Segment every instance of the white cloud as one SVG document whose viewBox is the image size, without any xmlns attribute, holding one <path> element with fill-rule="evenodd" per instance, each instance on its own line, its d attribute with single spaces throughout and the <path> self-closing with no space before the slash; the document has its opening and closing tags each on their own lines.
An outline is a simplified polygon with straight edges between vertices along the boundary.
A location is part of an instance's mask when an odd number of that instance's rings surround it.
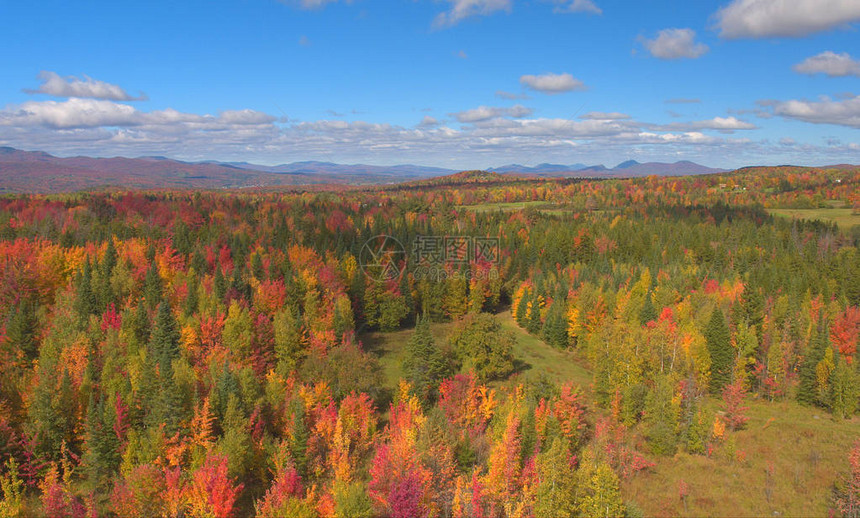
<svg viewBox="0 0 860 518">
<path fill-rule="evenodd" d="M 689 131 L 712 130 L 729 133 L 739 130 L 749 130 L 758 129 L 757 125 L 738 119 L 732 115 L 728 117 L 715 117 L 711 119 L 682 123 L 674 123 L 662 125 L 649 125 L 650 128 L 659 129 L 666 131 Z"/>
<path fill-rule="evenodd" d="M 702 129 L 729 130 L 747 130 L 758 129 L 754 124 L 740 120 L 732 116 L 729 117 L 715 117 L 711 119 L 692 123 L 692 125 Z"/>
<path fill-rule="evenodd" d="M 516 105 L 509 108 L 480 106 L 480 107 L 450 114 L 459 122 L 464 123 L 474 123 L 507 116 L 516 118 L 520 118 L 528 116 L 532 114 L 533 110 L 521 105 Z"/>
<path fill-rule="evenodd" d="M 142 112 L 129 105 L 105 100 L 72 98 L 65 101 L 32 101 L 0 110 L 0 126 L 35 127 L 42 127 L 62 130 L 88 128 L 119 127 L 173 127 L 184 126 L 188 129 L 199 130 L 215 130 L 233 127 L 270 125 L 278 119 L 265 113 L 247 109 L 222 111 L 218 116 L 183 113 L 170 108 L 151 112 Z"/>
<path fill-rule="evenodd" d="M 528 95 L 521 93 L 515 93 L 499 90 L 494 93 L 497 97 L 508 100 L 522 100 L 529 99 Z"/>
<path fill-rule="evenodd" d="M 793 70 L 799 73 L 812 75 L 822 73 L 831 77 L 860 76 L 860 61 L 854 59 L 847 53 L 838 54 L 831 51 L 826 51 L 814 56 L 810 57 L 798 64 L 794 65 Z"/>
<path fill-rule="evenodd" d="M 277 118 L 262 112 L 248 109 L 241 110 L 229 110 L 220 112 L 219 120 L 226 124 L 248 125 L 267 124 L 277 121 Z"/>
<path fill-rule="evenodd" d="M 701 100 L 697 98 L 674 98 L 663 101 L 668 104 L 697 104 L 701 103 Z"/>
<path fill-rule="evenodd" d="M 38 76 L 42 83 L 37 89 L 25 89 L 25 93 L 36 93 L 49 95 L 57 97 L 67 97 L 88 98 L 121 101 L 147 100 L 147 97 L 143 94 L 137 97 L 132 96 L 119 86 L 90 78 L 86 76 L 82 79 L 73 76 L 61 77 L 57 73 L 49 71 L 42 71 Z"/>
<path fill-rule="evenodd" d="M 426 115 L 418 125 L 418 127 L 423 128 L 430 128 L 438 126 L 441 123 L 437 119 L 431 116 Z"/>
<path fill-rule="evenodd" d="M 617 112 L 602 112 L 592 111 L 580 116 L 581 119 L 598 120 L 625 120 L 632 118 L 628 115 L 623 113 Z"/>
<path fill-rule="evenodd" d="M 619 157 L 664 161 L 668 157 L 693 160 L 710 165 L 726 165 L 726 160 L 760 162 L 774 156 L 773 162 L 780 163 L 816 160 L 820 157 L 834 157 L 832 163 L 860 161 L 860 148 L 855 144 L 819 146 L 767 143 L 706 134 L 715 131 L 724 133 L 753 127 L 750 123 L 731 117 L 662 126 L 636 120 L 621 112 L 589 112 L 576 119 L 554 118 L 533 118 L 528 107 L 482 107 L 457 113 L 459 124 L 454 128 L 429 115 L 412 127 L 366 121 L 324 120 L 293 122 L 253 110 L 227 110 L 214 114 L 193 114 L 173 109 L 142 111 L 131 105 L 105 100 L 73 98 L 65 101 L 28 102 L 0 108 L 0 145 L 31 149 L 36 148 L 62 155 L 78 154 L 108 156 L 164 155 L 186 160 L 216 159 L 278 163 L 302 160 L 377 163 L 417 163 L 455 167 L 481 167 L 502 161 L 522 162 L 525 156 L 548 162 L 612 163 Z M 860 125 L 860 101 L 853 98 L 833 101 L 825 100 L 847 112 L 855 102 L 853 120 L 844 112 L 836 123 Z M 787 104 L 769 103 L 768 111 L 782 116 L 826 121 L 821 114 L 815 118 Z M 837 118 L 837 110 L 830 108 L 830 120 Z"/>
<path fill-rule="evenodd" d="M 602 10 L 591 0 L 553 0 L 556 5 L 554 11 L 561 13 L 581 13 L 602 14 Z"/>
<path fill-rule="evenodd" d="M 760 105 L 770 108 L 773 114 L 786 118 L 817 124 L 831 124 L 856 128 L 860 128 L 860 95 L 837 101 L 824 96 L 818 101 L 792 100 L 783 102 L 775 101 L 760 101 Z"/>
<path fill-rule="evenodd" d="M 860 20 L 860 3 L 856 0 L 734 0 L 716 13 L 717 26 L 720 30 L 720 36 L 726 38 L 800 37 L 813 33 L 828 30 Z"/>
<path fill-rule="evenodd" d="M 500 11 L 510 12 L 512 8 L 512 0 L 447 0 L 451 6 L 450 10 L 439 14 L 435 19 L 433 25 L 437 28 L 450 27 L 470 17 L 477 16 L 486 16 L 494 13 Z"/>
<path fill-rule="evenodd" d="M 56 129 L 81 128 L 107 126 L 127 126 L 139 124 L 139 113 L 131 106 L 104 100 L 72 98 L 65 101 L 47 101 L 39 102 L 31 101 L 0 112 L 0 125 L 29 126 L 43 126 Z"/>
<path fill-rule="evenodd" d="M 656 38 L 652 39 L 641 38 L 641 41 L 645 47 L 655 58 L 671 60 L 685 58 L 695 59 L 705 54 L 708 50 L 708 46 L 704 44 L 695 42 L 696 33 L 692 29 L 686 28 L 670 28 L 659 31 Z"/>
<path fill-rule="evenodd" d="M 520 79 L 520 83 L 525 86 L 534 90 L 549 94 L 555 94 L 577 90 L 583 90 L 587 89 L 583 82 L 575 78 L 569 73 L 556 74 L 550 73 L 539 75 L 523 75 Z"/>
</svg>

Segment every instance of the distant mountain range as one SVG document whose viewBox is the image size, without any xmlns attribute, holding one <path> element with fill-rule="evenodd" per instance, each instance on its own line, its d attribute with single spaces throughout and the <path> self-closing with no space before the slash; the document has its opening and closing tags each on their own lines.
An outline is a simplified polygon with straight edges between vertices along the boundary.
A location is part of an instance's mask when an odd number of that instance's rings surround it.
<svg viewBox="0 0 860 518">
<path fill-rule="evenodd" d="M 268 166 L 242 162 L 221 162 L 213 161 L 187 162 L 156 156 L 133 158 L 98 158 L 82 156 L 63 158 L 39 151 L 24 151 L 8 147 L 0 147 L 0 192 L 26 192 L 45 193 L 110 188 L 154 189 L 169 188 L 218 189 L 263 188 L 327 184 L 344 185 L 358 185 L 391 184 L 455 174 L 456 170 L 407 164 L 388 166 L 356 164 L 349 165 L 325 162 L 307 161 Z M 682 175 L 715 173 L 724 171 L 685 161 L 673 163 L 640 163 L 630 160 L 610 169 L 602 165 L 590 166 L 583 164 L 540 164 L 535 166 L 509 165 L 487 169 L 507 175 L 553 177 L 630 177 L 650 175 Z"/>
<path fill-rule="evenodd" d="M 543 163 L 535 166 L 525 166 L 517 164 L 512 164 L 489 169 L 501 173 L 510 173 L 528 175 L 551 176 L 580 177 L 633 177 L 655 175 L 675 176 L 720 173 L 728 170 L 708 167 L 688 161 L 681 161 L 673 163 L 650 162 L 646 163 L 640 163 L 634 160 L 629 160 L 619 164 L 613 168 L 608 168 L 601 164 L 590 166 L 580 163 L 568 165 Z"/>
</svg>

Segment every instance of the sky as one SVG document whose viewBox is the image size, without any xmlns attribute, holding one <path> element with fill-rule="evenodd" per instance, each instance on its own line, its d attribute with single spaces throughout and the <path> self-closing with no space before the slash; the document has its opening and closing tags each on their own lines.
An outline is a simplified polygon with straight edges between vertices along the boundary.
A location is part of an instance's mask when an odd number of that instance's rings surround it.
<svg viewBox="0 0 860 518">
<path fill-rule="evenodd" d="M 185 160 L 245 161 L 269 165 L 308 160 L 385 165 L 408 163 L 457 169 L 484 169 L 511 163 L 604 164 L 610 167 L 626 160 L 673 162 L 686 159 L 714 167 L 732 168 L 751 165 L 860 163 L 860 0 L 351 0 L 277 0 L 105 2 L 35 1 L 0 2 L 2 65 L 0 69 L 0 146 L 46 151 L 59 156 L 165 156 Z"/>
</svg>

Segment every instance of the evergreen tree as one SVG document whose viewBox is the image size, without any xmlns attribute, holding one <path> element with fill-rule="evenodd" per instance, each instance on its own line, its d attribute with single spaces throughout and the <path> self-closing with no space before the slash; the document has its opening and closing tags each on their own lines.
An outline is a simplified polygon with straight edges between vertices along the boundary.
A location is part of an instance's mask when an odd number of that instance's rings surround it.
<svg viewBox="0 0 860 518">
<path fill-rule="evenodd" d="M 13 308 L 12 313 L 6 325 L 6 339 L 13 347 L 21 350 L 28 361 L 31 361 L 37 357 L 38 353 L 38 320 L 36 314 L 36 304 L 28 298 L 24 298 Z"/>
<path fill-rule="evenodd" d="M 831 377 L 830 396 L 830 400 L 829 405 L 835 417 L 840 418 L 850 418 L 856 411 L 858 406 L 860 394 L 860 386 L 858 386 L 858 376 L 847 362 L 837 354 L 835 369 Z"/>
<path fill-rule="evenodd" d="M 652 295 L 650 291 L 644 297 L 643 305 L 639 315 L 639 319 L 640 325 L 644 325 L 650 321 L 654 321 L 659 317 L 657 310 L 654 306 L 652 299 Z"/>
<path fill-rule="evenodd" d="M 89 316 L 98 313 L 98 302 L 93 287 L 93 283 L 92 266 L 88 258 L 77 280 L 75 308 L 81 323 L 87 322 Z"/>
<path fill-rule="evenodd" d="M 169 371 L 170 373 L 169 377 L 172 377 L 172 361 L 180 356 L 180 350 L 179 346 L 180 336 L 178 326 L 169 303 L 163 300 L 158 307 L 155 322 L 150 341 L 150 349 L 153 353 L 153 357 L 160 370 L 166 376 Z"/>
<path fill-rule="evenodd" d="M 430 330 L 429 319 L 425 316 L 420 316 L 414 331 L 406 345 L 403 363 L 404 375 L 406 379 L 412 386 L 415 393 L 424 404 L 428 405 L 435 400 L 438 383 L 451 373 L 450 364 L 437 346 Z"/>
<path fill-rule="evenodd" d="M 735 356 L 731 343 L 730 331 L 726 322 L 725 317 L 719 308 L 715 308 L 704 332 L 708 351 L 711 359 L 711 373 L 709 387 L 712 393 L 719 394 L 725 385 L 731 382 L 732 370 Z"/>
<path fill-rule="evenodd" d="M 799 383 L 797 393 L 797 400 L 802 403 L 810 405 L 816 404 L 818 400 L 817 388 L 818 383 L 816 370 L 820 362 L 824 359 L 826 351 L 830 346 L 829 333 L 829 326 L 822 320 L 817 323 L 817 329 L 809 345 L 801 363 L 799 370 Z"/>
<path fill-rule="evenodd" d="M 568 342 L 567 323 L 563 299 L 556 298 L 547 313 L 547 317 L 542 330 L 542 336 L 545 341 L 554 346 L 560 348 L 565 348 Z"/>
<path fill-rule="evenodd" d="M 144 283 L 144 298 L 149 308 L 154 308 L 162 299 L 163 283 L 156 264 L 153 261 L 147 271 Z"/>
</svg>

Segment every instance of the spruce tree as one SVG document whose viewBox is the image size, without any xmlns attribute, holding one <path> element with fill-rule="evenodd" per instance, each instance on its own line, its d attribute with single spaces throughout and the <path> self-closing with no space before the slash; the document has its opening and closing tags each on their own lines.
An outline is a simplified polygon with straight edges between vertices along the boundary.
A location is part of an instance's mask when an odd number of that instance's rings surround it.
<svg viewBox="0 0 860 518">
<path fill-rule="evenodd" d="M 711 372 L 709 388 L 712 393 L 719 394 L 726 385 L 731 382 L 734 353 L 731 343 L 730 331 L 726 322 L 725 317 L 720 309 L 716 308 L 713 312 L 704 334 L 711 360 Z"/>
<path fill-rule="evenodd" d="M 802 403 L 810 405 L 816 404 L 817 400 L 817 381 L 816 370 L 818 365 L 824 357 L 827 349 L 830 345 L 829 334 L 829 326 L 823 321 L 819 321 L 816 332 L 809 345 L 801 363 L 799 371 L 799 382 L 797 394 L 797 400 Z"/>
<path fill-rule="evenodd" d="M 36 304 L 28 298 L 24 298 L 14 308 L 6 326 L 6 339 L 12 346 L 22 351 L 26 359 L 31 361 L 37 357 L 38 353 L 37 330 L 38 332 L 38 320 L 36 314 Z"/>
<path fill-rule="evenodd" d="M 429 319 L 425 316 L 420 316 L 414 331 L 406 345 L 403 363 L 404 375 L 411 384 L 415 393 L 424 404 L 431 404 L 435 399 L 437 384 L 451 371 L 445 357 L 437 346 L 430 330 Z"/>
<path fill-rule="evenodd" d="M 180 351 L 179 347 L 180 335 L 179 329 L 169 303 L 163 300 L 158 307 L 155 323 L 150 342 L 150 348 L 161 372 L 164 373 L 170 372 L 172 377 L 172 369 L 171 364 L 172 360 L 180 356 Z"/>
</svg>

